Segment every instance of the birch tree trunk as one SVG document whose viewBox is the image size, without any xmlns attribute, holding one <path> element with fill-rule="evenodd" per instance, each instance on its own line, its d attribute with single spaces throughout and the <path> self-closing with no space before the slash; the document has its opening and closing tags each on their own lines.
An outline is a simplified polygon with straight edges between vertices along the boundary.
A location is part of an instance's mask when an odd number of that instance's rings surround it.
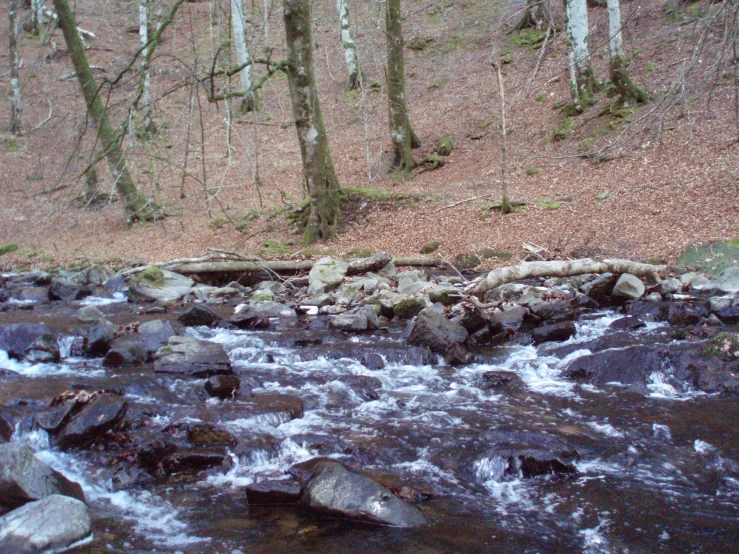
<svg viewBox="0 0 739 554">
<path fill-rule="evenodd" d="M 593 104 L 593 95 L 597 90 L 599 86 L 593 71 L 588 45 L 589 35 L 589 26 L 586 0 L 564 0 L 566 12 L 568 47 L 568 57 L 571 81 L 571 91 L 575 110 L 580 113 L 587 107 Z"/>
<path fill-rule="evenodd" d="M 88 114 L 95 127 L 118 192 L 124 202 L 126 210 L 131 220 L 151 220 L 159 216 L 152 205 L 145 196 L 138 192 L 127 166 L 127 161 L 120 144 L 120 137 L 111 126 L 106 109 L 99 95 L 99 90 L 86 57 L 73 15 L 67 0 L 54 0 L 54 6 L 58 16 L 59 27 L 62 31 L 87 107 Z"/>
<path fill-rule="evenodd" d="M 9 0 L 8 12 L 9 30 L 9 47 L 10 69 L 11 95 L 11 114 L 9 127 L 9 131 L 13 134 L 21 134 L 22 130 L 22 121 L 21 117 L 22 107 L 21 92 L 19 82 L 20 52 L 18 42 L 19 28 L 17 14 L 17 10 L 18 4 L 17 0 Z"/>
<path fill-rule="evenodd" d="M 347 90 L 355 90 L 361 86 L 362 77 L 356 45 L 351 30 L 350 20 L 347 0 L 337 0 L 337 6 L 340 22 L 340 34 L 342 46 L 343 47 L 349 75 Z"/>
<path fill-rule="evenodd" d="M 607 5 L 609 21 L 609 41 L 610 63 L 610 75 L 611 81 L 618 91 L 621 102 L 625 105 L 632 103 L 647 103 L 647 95 L 645 91 L 631 80 L 626 61 L 623 54 L 622 39 L 622 30 L 620 10 L 620 0 L 607 0 Z"/>
<path fill-rule="evenodd" d="M 335 236 L 340 210 L 340 189 L 331 158 L 320 106 L 314 75 L 311 6 L 310 0 L 283 0 L 283 7 L 287 46 L 288 77 L 294 118 L 303 162 L 303 173 L 310 201 L 310 212 L 304 235 L 304 243 L 309 244 L 319 239 L 327 239 Z"/>
<path fill-rule="evenodd" d="M 44 0 L 31 0 L 31 30 L 32 34 L 37 35 L 41 33 L 43 17 L 43 8 Z"/>
<path fill-rule="evenodd" d="M 240 74 L 241 87 L 244 91 L 248 91 L 248 93 L 241 102 L 239 112 L 243 114 L 257 109 L 257 93 L 250 90 L 253 84 L 251 58 L 248 48 L 245 19 L 245 11 L 244 0 L 231 0 L 231 18 L 233 39 L 236 47 L 237 63 L 240 66 L 245 65 Z"/>
<path fill-rule="evenodd" d="M 404 59 L 404 40 L 402 32 L 400 0 L 387 0 L 386 12 L 387 62 L 387 77 L 389 120 L 394 153 L 392 164 L 392 169 L 404 172 L 410 172 L 416 165 L 411 149 L 421 146 L 420 141 L 413 131 L 409 120 L 405 94 Z"/>
<path fill-rule="evenodd" d="M 149 43 L 149 18 L 150 20 L 149 0 L 139 0 L 139 33 L 141 46 L 145 48 L 141 54 L 142 90 L 141 99 L 143 106 L 143 115 L 142 120 L 143 124 L 142 135 L 147 136 L 152 135 L 156 133 L 156 128 L 152 121 L 151 108 L 152 99 L 151 96 L 150 70 L 149 70 L 152 47 Z"/>
</svg>

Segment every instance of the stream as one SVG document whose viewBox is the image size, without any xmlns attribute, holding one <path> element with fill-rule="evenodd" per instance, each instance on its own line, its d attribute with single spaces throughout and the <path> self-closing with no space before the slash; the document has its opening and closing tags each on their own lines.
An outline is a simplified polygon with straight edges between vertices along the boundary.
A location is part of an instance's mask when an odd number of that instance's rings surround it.
<svg viewBox="0 0 739 554">
<path fill-rule="evenodd" d="M 650 375 L 647 395 L 616 385 L 597 387 L 563 378 L 562 369 L 575 358 L 588 354 L 589 341 L 616 332 L 608 326 L 622 315 L 606 309 L 578 319 L 576 335 L 566 342 L 501 348 L 485 363 L 452 368 L 442 363 L 412 366 L 399 352 L 406 348 L 400 327 L 354 336 L 330 330 L 316 316 L 301 329 L 250 331 L 197 327 L 182 329 L 185 334 L 224 345 L 236 373 L 255 395 L 222 401 L 203 394 L 203 380 L 154 374 L 150 364 L 124 368 L 104 368 L 101 360 L 72 357 L 74 325 L 66 325 L 69 334 L 61 339 L 62 361 L 53 365 L 14 361 L 0 350 L 0 405 L 42 410 L 54 396 L 65 389 L 120 389 L 129 404 L 127 420 L 140 422 L 138 431 L 151 438 L 175 422 L 215 424 L 236 438 L 227 448 L 227 462 L 193 476 L 125 480 L 109 464 L 122 446 L 113 444 L 97 449 L 59 451 L 44 431 L 18 424 L 13 440 L 29 444 L 40 459 L 83 486 L 93 521 L 94 538 L 74 552 L 362 553 L 541 552 L 627 553 L 666 552 L 736 552 L 739 541 L 739 404 L 736 397 L 680 390 L 669 382 L 670 366 Z M 249 506 L 244 487 L 260 480 L 283 478 L 292 465 L 318 456 L 334 458 L 397 489 L 407 488 L 429 523 L 416 529 L 401 529 L 318 515 L 293 506 Z M 542 432 L 577 450 L 573 471 L 529 477 L 505 470 L 504 459 L 489 446 L 500 433 Z M 651 323 L 633 333 L 643 342 L 668 342 L 667 323 Z M 100 301 L 100 307 L 116 324 L 134 318 L 128 303 Z M 269 406 L 268 398 L 289 399 L 302 401 L 302 410 Z"/>
</svg>

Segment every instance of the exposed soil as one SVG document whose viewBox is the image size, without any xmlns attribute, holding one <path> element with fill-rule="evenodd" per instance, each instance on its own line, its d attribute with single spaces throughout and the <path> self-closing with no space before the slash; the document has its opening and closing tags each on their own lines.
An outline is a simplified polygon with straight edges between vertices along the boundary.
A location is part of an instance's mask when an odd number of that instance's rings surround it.
<svg viewBox="0 0 739 554">
<path fill-rule="evenodd" d="M 443 168 L 404 180 L 386 173 L 388 143 L 386 96 L 369 87 L 366 94 L 344 92 L 345 71 L 333 3 L 315 4 L 316 71 L 331 152 L 342 186 L 427 195 L 413 202 L 354 202 L 346 207 L 339 238 L 306 250 L 285 215 L 302 197 L 300 157 L 285 78 L 275 76 L 262 92 L 264 106 L 255 129 L 253 114 L 232 118 L 231 155 L 227 156 L 228 111 L 224 102 L 209 104 L 202 86 L 199 98 L 179 84 L 195 70 L 202 77 L 212 65 L 212 54 L 222 39 L 223 13 L 208 3 L 184 3 L 153 62 L 154 118 L 161 132 L 147 144 L 127 136 L 126 147 L 139 188 L 169 210 L 169 218 L 153 224 L 127 226 L 120 202 L 82 209 L 77 198 L 85 189 L 83 172 L 94 157 L 95 139 L 85 128 L 84 109 L 60 33 L 53 35 L 59 51 L 27 34 L 23 40 L 24 137 L 0 136 L 0 244 L 18 242 L 19 251 L 0 257 L 2 268 L 42 267 L 99 261 L 112 263 L 154 261 L 200 255 L 209 247 L 281 256 L 385 250 L 409 256 L 434 239 L 442 243 L 437 254 L 445 258 L 485 248 L 520 258 L 527 240 L 562 255 L 611 255 L 672 262 L 689 244 L 739 237 L 739 175 L 732 81 L 715 70 L 713 52 L 719 51 L 720 33 L 708 33 L 705 51 L 696 56 L 695 70 L 688 71 L 698 29 L 688 14 L 666 15 L 666 1 L 625 3 L 622 8 L 632 77 L 651 91 L 652 101 L 620 121 L 599 114 L 610 99 L 601 93 L 598 104 L 572 120 L 573 131 L 565 141 L 552 141 L 553 132 L 566 117 L 552 106 L 568 97 L 564 35 L 551 39 L 532 83 L 540 51 L 513 44 L 515 37 L 502 29 L 518 20 L 517 2 L 460 2 L 453 5 L 406 1 L 404 31 L 408 44 L 417 36 L 432 39 L 422 51 L 406 49 L 408 100 L 413 127 L 424 143 L 417 156 L 422 159 L 442 137 L 454 136 L 456 147 Z M 113 79 L 137 48 L 137 35 L 125 31 L 138 21 L 134 5 L 90 1 L 77 4 L 79 26 L 96 34 L 87 53 L 99 79 Z M 490 63 L 496 54 L 510 54 L 505 77 L 509 136 L 508 184 L 511 197 L 529 204 L 524 211 L 504 216 L 485 208 L 500 199 L 501 147 L 498 86 Z M 356 4 L 357 39 L 368 82 L 383 81 L 384 38 L 376 23 L 384 24 L 376 4 Z M 607 79 L 606 10 L 590 9 L 594 63 L 598 78 Z M 115 121 L 121 121 L 137 80 L 130 74 L 108 98 Z M 257 142 L 262 215 L 240 232 L 233 225 L 258 207 L 252 181 Z M 281 12 L 276 6 L 269 21 L 274 60 L 284 56 Z M 252 47 L 257 54 L 265 47 L 261 13 L 256 13 Z M 110 192 L 114 186 L 103 163 L 97 164 L 102 190 Z M 687 71 L 680 103 L 666 91 Z M 1 98 L 0 114 L 9 114 L 9 98 Z M 0 43 L 7 44 L 7 24 L 0 27 Z M 712 3 L 698 2 L 699 10 L 717 9 Z M 9 89 L 9 75 L 2 73 L 0 83 Z M 590 143 L 589 156 L 582 156 L 583 141 Z M 552 9 L 560 22 L 559 2 Z M 495 257 L 486 264 L 504 263 Z"/>
</svg>

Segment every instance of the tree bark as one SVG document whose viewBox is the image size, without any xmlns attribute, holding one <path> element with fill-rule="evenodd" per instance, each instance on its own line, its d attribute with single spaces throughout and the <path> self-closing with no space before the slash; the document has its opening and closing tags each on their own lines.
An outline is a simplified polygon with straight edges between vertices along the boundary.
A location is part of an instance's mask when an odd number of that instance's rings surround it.
<svg viewBox="0 0 739 554">
<path fill-rule="evenodd" d="M 636 85 L 631 79 L 623 53 L 622 40 L 622 30 L 620 10 L 620 0 L 607 0 L 607 5 L 609 20 L 609 42 L 610 64 L 610 80 L 617 90 L 621 101 L 624 105 L 631 103 L 646 103 L 648 99 L 644 89 Z"/>
<path fill-rule="evenodd" d="M 527 0 L 527 5 L 523 15 L 519 22 L 514 28 L 514 30 L 522 30 L 528 28 L 542 29 L 545 23 L 549 19 L 549 15 L 547 7 L 547 0 Z"/>
<path fill-rule="evenodd" d="M 410 172 L 416 165 L 411 149 L 421 146 L 420 141 L 413 131 L 409 119 L 405 91 L 404 62 L 404 40 L 402 32 L 400 0 L 387 0 L 386 15 L 387 56 L 387 80 L 390 130 L 393 144 L 393 153 L 392 169 L 404 172 Z"/>
<path fill-rule="evenodd" d="M 566 277 L 590 273 L 629 273 L 637 276 L 653 274 L 665 269 L 665 266 L 659 266 L 620 259 L 607 259 L 602 261 L 586 258 L 578 260 L 522 262 L 515 265 L 496 269 L 490 272 L 485 276 L 474 281 L 465 289 L 465 293 L 480 297 L 487 291 L 507 283 L 519 280 L 540 277 Z"/>
<path fill-rule="evenodd" d="M 304 234 L 304 243 L 309 244 L 319 239 L 327 239 L 335 236 L 340 210 L 340 189 L 331 158 L 320 106 L 314 75 L 311 7 L 310 0 L 283 0 L 283 8 L 286 32 L 287 48 L 288 76 L 294 117 L 303 163 L 303 172 L 306 186 L 310 199 L 310 213 Z"/>
<path fill-rule="evenodd" d="M 151 109 L 152 98 L 151 97 L 150 73 L 149 68 L 152 48 L 149 44 L 149 17 L 150 13 L 149 4 L 149 0 L 139 0 L 139 35 L 141 45 L 144 49 L 141 56 L 142 88 L 141 100 L 143 105 L 143 118 L 142 116 L 143 127 L 141 135 L 146 136 L 155 134 L 156 130 L 152 120 Z"/>
<path fill-rule="evenodd" d="M 349 78 L 347 90 L 354 90 L 360 87 L 363 76 L 361 72 L 356 44 L 352 34 L 347 0 L 337 0 L 337 6 L 340 22 L 340 33 L 341 41 L 344 52 L 349 74 Z"/>
<path fill-rule="evenodd" d="M 75 21 L 67 0 L 54 0 L 54 6 L 58 16 L 59 26 L 63 33 L 69 54 L 73 64 L 87 107 L 88 114 L 97 130 L 97 135 L 102 145 L 111 173 L 115 179 L 116 189 L 124 202 L 126 210 L 131 220 L 151 220 L 158 216 L 153 206 L 144 195 L 138 192 L 127 166 L 127 161 L 120 144 L 120 137 L 114 130 L 109 121 L 107 111 L 99 95 L 99 91 L 87 59 L 77 30 Z"/>
<path fill-rule="evenodd" d="M 250 91 L 253 83 L 252 76 L 252 65 L 250 64 L 251 58 L 248 46 L 246 31 L 245 9 L 244 0 L 231 0 L 231 18 L 233 39 L 236 47 L 237 62 L 239 66 L 244 66 L 240 73 L 241 86 L 243 90 L 249 92 L 242 101 L 239 110 L 242 114 L 257 109 L 258 100 L 256 91 Z"/>
<path fill-rule="evenodd" d="M 566 13 L 568 46 L 568 58 L 571 83 L 571 92 L 575 109 L 579 113 L 594 103 L 593 95 L 597 90 L 599 86 L 594 74 L 588 46 L 589 34 L 589 27 L 586 0 L 564 0 Z"/>
<path fill-rule="evenodd" d="M 19 81 L 20 54 L 18 42 L 19 28 L 17 14 L 18 3 L 17 0 L 10 0 L 8 8 L 9 34 L 10 81 L 11 83 L 11 114 L 9 127 L 9 131 L 13 134 L 21 134 L 22 130 L 22 121 L 21 117 L 22 109 L 22 102 Z"/>
</svg>

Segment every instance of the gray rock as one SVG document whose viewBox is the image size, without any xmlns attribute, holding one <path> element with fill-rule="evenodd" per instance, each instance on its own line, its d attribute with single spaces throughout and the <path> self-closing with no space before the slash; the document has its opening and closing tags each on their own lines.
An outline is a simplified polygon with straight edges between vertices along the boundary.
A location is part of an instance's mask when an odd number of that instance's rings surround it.
<svg viewBox="0 0 739 554">
<path fill-rule="evenodd" d="M 694 279 L 699 276 L 699 274 L 695 272 L 687 272 L 689 273 L 682 274 L 680 277 L 680 282 L 683 284 L 687 284 L 689 285 L 692 281 Z"/>
<path fill-rule="evenodd" d="M 204 305 L 196 304 L 191 307 L 178 317 L 179 322 L 186 326 L 209 326 L 220 320 L 220 317 L 210 308 Z"/>
<path fill-rule="evenodd" d="M 463 343 L 469 334 L 465 328 L 450 321 L 443 315 L 427 307 L 417 315 L 415 321 L 412 323 L 413 327 L 408 339 L 408 344 L 428 347 L 431 351 L 440 354 L 444 354 L 456 343 Z"/>
<path fill-rule="evenodd" d="M 22 506 L 27 503 L 39 500 L 55 494 L 69 496 L 84 501 L 84 494 L 80 485 L 70 480 L 35 457 L 30 448 L 20 443 L 0 444 L 0 505 L 12 509 Z"/>
<path fill-rule="evenodd" d="M 107 393 L 103 393 L 93 399 L 80 410 L 61 430 L 56 437 L 56 441 L 61 449 L 67 449 L 77 447 L 85 447 L 91 443 L 97 438 L 118 425 L 124 418 L 129 404 L 119 395 Z"/>
<path fill-rule="evenodd" d="M 330 291 L 338 287 L 342 283 L 343 279 L 347 272 L 349 264 L 344 261 L 327 257 L 319 260 L 315 263 L 309 274 L 309 282 L 308 295 L 311 296 Z"/>
<path fill-rule="evenodd" d="M 90 292 L 87 288 L 68 280 L 59 278 L 52 279 L 52 282 L 49 291 L 49 298 L 52 300 L 60 300 L 66 302 L 70 302 L 78 300 L 90 295 Z"/>
<path fill-rule="evenodd" d="M 410 271 L 406 271 L 397 275 L 397 291 L 399 294 L 412 295 L 422 290 L 428 286 L 427 277 L 422 271 L 416 270 L 412 270 Z"/>
<path fill-rule="evenodd" d="M 140 279 L 135 279 L 130 283 L 128 294 L 130 300 L 136 302 L 154 302 L 156 301 L 164 303 L 180 300 L 193 287 L 194 282 L 186 277 L 167 270 L 161 270 L 162 279 L 155 281 L 149 280 L 144 278 Z"/>
<path fill-rule="evenodd" d="M 216 375 L 208 379 L 205 384 L 205 390 L 210 396 L 222 399 L 234 399 L 238 395 L 241 388 L 241 381 L 236 375 Z M 251 390 L 248 386 L 244 388 L 248 390 L 241 396 L 251 396 Z"/>
<path fill-rule="evenodd" d="M 26 350 L 24 356 L 26 360 L 32 363 L 49 363 L 58 362 L 61 357 L 56 335 L 52 333 L 44 333 L 33 341 Z"/>
<path fill-rule="evenodd" d="M 639 278 L 631 274 L 625 273 L 620 276 L 613 289 L 611 294 L 615 297 L 627 299 L 636 299 L 642 297 L 645 291 L 645 286 Z"/>
<path fill-rule="evenodd" d="M 335 316 L 330 321 L 330 325 L 336 329 L 352 332 L 360 332 L 379 328 L 379 319 L 373 306 L 367 305 L 347 313 Z"/>
<path fill-rule="evenodd" d="M 617 280 L 616 274 L 608 273 L 603 273 L 595 279 L 580 286 L 580 291 L 592 298 L 602 298 L 610 295 Z"/>
<path fill-rule="evenodd" d="M 392 261 L 387 264 L 378 270 L 377 269 L 377 274 L 382 277 L 390 279 L 394 277 L 397 273 L 395 264 Z"/>
<path fill-rule="evenodd" d="M 0 517 L 0 552 L 19 554 L 46 552 L 62 552 L 71 545 L 89 536 L 91 532 L 91 523 L 87 508 L 83 502 L 66 496 L 53 495 L 38 501 L 29 503 L 20 508 Z"/>
<path fill-rule="evenodd" d="M 0 326 L 0 350 L 6 351 L 10 358 L 19 359 L 24 359 L 29 350 L 31 350 L 39 339 L 45 340 L 43 336 L 50 336 L 55 337 L 54 333 L 47 327 L 41 324 L 29 324 L 23 323 Z M 57 348 L 57 360 L 58 358 L 58 346 Z"/>
<path fill-rule="evenodd" d="M 119 367 L 129 365 L 137 365 L 146 362 L 148 356 L 146 351 L 138 337 L 121 337 L 111 342 L 109 350 L 104 358 L 103 365 L 107 367 Z"/>
<path fill-rule="evenodd" d="M 270 326 L 273 319 L 280 323 L 289 325 L 293 323 L 297 320 L 297 314 L 293 309 L 277 302 L 266 301 L 239 305 L 236 309 L 235 314 L 231 317 L 229 321 L 238 327 L 243 329 L 266 328 Z"/>
<path fill-rule="evenodd" d="M 661 294 L 657 292 L 652 292 L 644 297 L 644 300 L 648 302 L 657 303 L 662 301 L 663 299 Z"/>
<path fill-rule="evenodd" d="M 302 497 L 300 502 L 311 509 L 338 515 L 357 520 L 362 520 L 407 528 L 420 526 L 426 523 L 426 519 L 416 507 L 400 499 L 387 489 L 369 478 L 350 472 L 339 463 L 331 462 L 323 462 L 317 465 L 315 472 Z"/>
<path fill-rule="evenodd" d="M 663 281 L 660 285 L 660 291 L 662 295 L 669 294 L 673 294 L 680 291 L 682 287 L 682 283 L 679 279 L 671 278 Z"/>
<path fill-rule="evenodd" d="M 220 374 L 232 374 L 231 364 L 227 354 L 220 344 L 198 340 L 192 337 L 183 337 L 173 336 L 168 340 L 168 345 L 161 348 L 155 353 L 154 372 L 177 374 L 198 377 L 208 377 Z"/>
<path fill-rule="evenodd" d="M 256 289 L 261 291 L 268 290 L 275 294 L 281 293 L 285 290 L 285 286 L 281 282 L 275 281 L 263 281 L 257 284 Z"/>
<path fill-rule="evenodd" d="M 270 302 L 274 300 L 274 292 L 268 288 L 266 289 L 261 289 L 255 290 L 252 294 L 250 298 L 250 303 Z"/>
<path fill-rule="evenodd" d="M 93 306 L 83 306 L 77 313 L 75 317 L 79 322 L 84 323 L 93 323 L 105 317 L 103 313 L 97 307 Z"/>
<path fill-rule="evenodd" d="M 735 298 L 731 296 L 726 296 L 720 297 L 716 296 L 709 299 L 709 306 L 711 312 L 716 312 L 722 310 L 731 306 Z"/>
<path fill-rule="evenodd" d="M 333 298 L 329 295 L 324 293 L 325 294 L 319 294 L 306 299 L 301 302 L 301 305 L 310 306 L 315 306 L 319 308 L 326 306 L 332 305 L 334 302 Z"/>
<path fill-rule="evenodd" d="M 549 325 L 545 325 L 537 328 L 533 331 L 532 338 L 534 344 L 540 344 L 546 342 L 559 342 L 568 340 L 568 339 L 576 334 L 576 328 L 574 322 L 569 321 Z"/>
<path fill-rule="evenodd" d="M 49 302 L 49 287 L 42 286 L 38 287 L 29 287 L 22 290 L 19 296 L 20 300 L 33 302 L 37 304 L 45 304 Z"/>
<path fill-rule="evenodd" d="M 93 357 L 104 356 L 108 351 L 112 343 L 116 337 L 117 326 L 108 320 L 103 319 L 92 325 L 88 332 L 85 343 L 86 343 L 85 350 L 88 355 Z"/>
<path fill-rule="evenodd" d="M 380 252 L 369 257 L 359 260 L 350 263 L 347 270 L 347 275 L 355 275 L 369 272 L 379 270 L 387 265 L 388 263 L 392 262 L 392 254 L 385 252 Z"/>
<path fill-rule="evenodd" d="M 409 320 L 416 316 L 421 311 L 427 307 L 427 303 L 424 298 L 414 297 L 410 297 L 399 301 L 393 307 L 393 316 L 401 320 Z"/>
<path fill-rule="evenodd" d="M 731 266 L 721 273 L 717 279 L 717 284 L 719 289 L 724 292 L 739 292 L 739 267 L 735 266 Z"/>
<path fill-rule="evenodd" d="M 691 280 L 690 285 L 693 290 L 701 291 L 706 290 L 710 290 L 718 288 L 718 283 L 702 275 L 698 275 Z"/>
</svg>

